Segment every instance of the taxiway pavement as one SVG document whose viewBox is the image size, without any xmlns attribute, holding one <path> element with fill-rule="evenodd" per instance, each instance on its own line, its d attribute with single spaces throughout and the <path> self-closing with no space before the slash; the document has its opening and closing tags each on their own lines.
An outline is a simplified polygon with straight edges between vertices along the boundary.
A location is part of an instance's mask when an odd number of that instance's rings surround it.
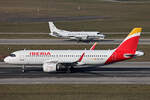
<svg viewBox="0 0 150 100">
<path fill-rule="evenodd" d="M 60 45 L 70 45 L 74 44 L 75 45 L 82 45 L 84 44 L 87 45 L 85 44 L 89 45 L 89 43 L 89 42 L 85 41 L 78 42 L 74 40 L 64 39 L 0 39 L 0 44 L 9 45 L 57 45 L 55 44 Z M 111 44 L 119 44 L 124 40 L 122 39 L 106 39 L 102 40 L 95 40 L 92 42 L 90 42 L 90 43 L 97 42 L 100 44 L 108 45 Z M 144 44 L 149 45 L 150 43 L 150 39 L 140 39 L 139 42 L 139 44 Z"/>
<path fill-rule="evenodd" d="M 24 73 L 22 73 L 21 66 L 11 65 L 6 64 L 2 62 L 0 64 L 0 84 L 150 84 L 150 62 L 122 62 L 104 66 L 93 67 L 91 66 L 86 66 L 83 68 L 79 68 L 75 69 L 74 73 L 55 72 L 51 73 L 46 73 L 42 71 L 42 67 L 36 66 L 30 66 L 26 67 L 26 72 Z"/>
</svg>

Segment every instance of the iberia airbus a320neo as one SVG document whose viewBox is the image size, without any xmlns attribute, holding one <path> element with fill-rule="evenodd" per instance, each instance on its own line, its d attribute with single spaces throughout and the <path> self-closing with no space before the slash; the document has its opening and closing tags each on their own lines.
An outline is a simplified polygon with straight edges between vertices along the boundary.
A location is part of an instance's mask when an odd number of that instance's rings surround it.
<svg viewBox="0 0 150 100">
<path fill-rule="evenodd" d="M 76 66 L 80 65 L 80 67 L 82 67 L 81 65 L 103 65 L 109 64 L 133 58 L 133 57 L 142 55 L 145 53 L 138 51 L 136 51 L 140 36 L 142 28 L 134 28 L 129 34 L 118 47 L 112 50 L 94 50 L 95 46 L 91 47 L 91 50 L 22 50 L 11 53 L 10 56 L 8 56 L 4 59 L 5 63 L 13 64 L 28 65 L 42 65 L 44 73 L 45 72 L 66 71 L 68 71 L 75 66 Z"/>
</svg>

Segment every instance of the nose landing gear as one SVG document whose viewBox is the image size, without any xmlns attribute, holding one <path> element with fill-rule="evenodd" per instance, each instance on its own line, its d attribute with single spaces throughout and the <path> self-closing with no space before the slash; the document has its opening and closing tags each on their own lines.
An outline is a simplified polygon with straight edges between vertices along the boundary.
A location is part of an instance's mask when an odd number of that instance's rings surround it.
<svg viewBox="0 0 150 100">
<path fill-rule="evenodd" d="M 25 70 L 25 65 L 22 65 L 22 71 L 24 74 Z"/>
</svg>

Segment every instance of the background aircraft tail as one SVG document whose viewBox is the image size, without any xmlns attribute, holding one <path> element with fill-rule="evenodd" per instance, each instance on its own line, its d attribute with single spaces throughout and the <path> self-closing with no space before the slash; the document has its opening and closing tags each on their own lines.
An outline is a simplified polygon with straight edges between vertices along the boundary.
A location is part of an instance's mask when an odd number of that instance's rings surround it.
<svg viewBox="0 0 150 100">
<path fill-rule="evenodd" d="M 114 48 L 114 51 L 111 56 L 110 56 L 106 62 L 107 64 L 110 63 L 119 61 L 129 59 L 135 56 L 136 51 L 140 36 L 142 29 L 143 28 L 134 28 L 124 40 L 115 50 Z"/>
<path fill-rule="evenodd" d="M 51 32 L 51 33 L 55 32 L 59 31 L 58 30 L 54 24 L 53 22 L 48 22 L 49 24 L 49 28 Z"/>
</svg>

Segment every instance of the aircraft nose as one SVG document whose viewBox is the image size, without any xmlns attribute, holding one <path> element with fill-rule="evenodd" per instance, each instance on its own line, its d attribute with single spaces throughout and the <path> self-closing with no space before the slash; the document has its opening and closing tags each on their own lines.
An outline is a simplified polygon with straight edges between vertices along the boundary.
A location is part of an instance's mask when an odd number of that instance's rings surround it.
<svg viewBox="0 0 150 100">
<path fill-rule="evenodd" d="M 9 63 L 9 58 L 7 57 L 3 59 L 5 60 L 4 61 L 5 63 Z"/>
</svg>

